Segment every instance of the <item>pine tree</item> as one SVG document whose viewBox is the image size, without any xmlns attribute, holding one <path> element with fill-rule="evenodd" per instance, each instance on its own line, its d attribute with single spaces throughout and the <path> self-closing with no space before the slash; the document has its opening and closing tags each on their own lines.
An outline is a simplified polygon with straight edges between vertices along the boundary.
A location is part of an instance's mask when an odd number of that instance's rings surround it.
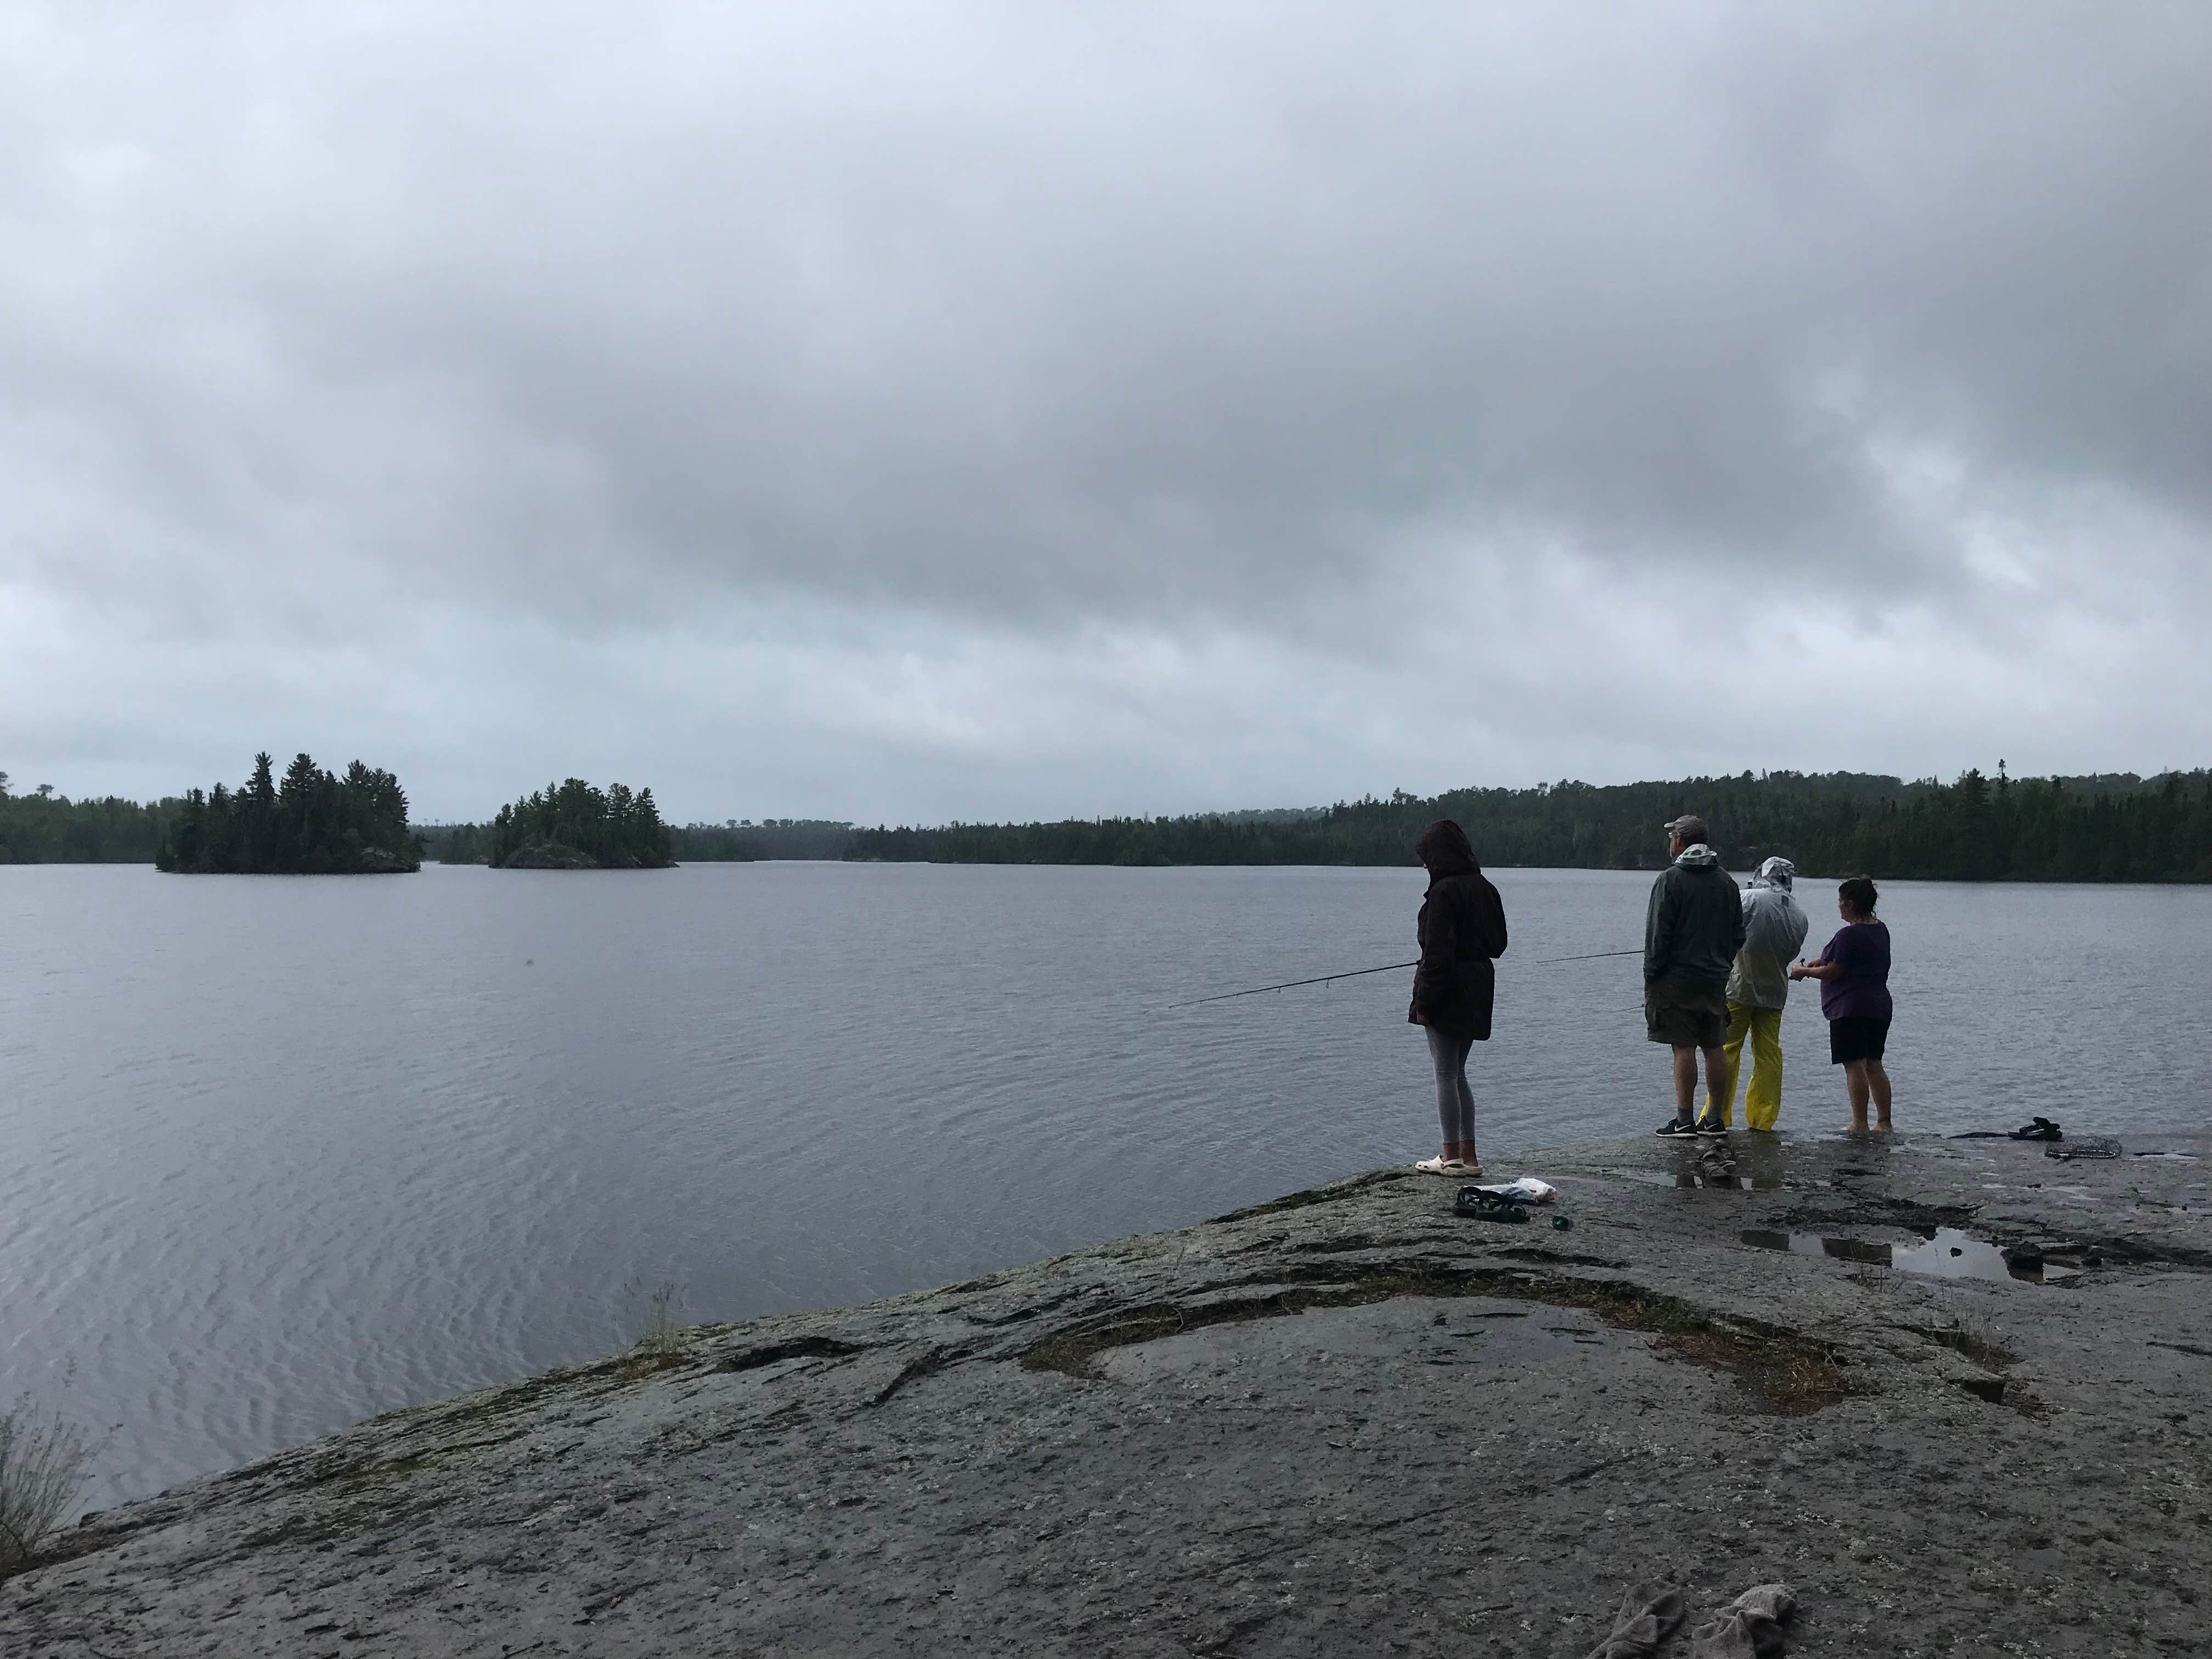
<svg viewBox="0 0 2212 1659">
<path fill-rule="evenodd" d="M 252 775 L 235 793 L 219 782 L 204 796 L 196 788 L 181 799 L 155 854 L 158 868 L 181 873 L 365 873 L 419 869 L 420 847 L 406 823 L 406 799 L 393 775 L 353 762 L 342 780 L 300 753 L 277 783 L 270 755 L 258 754 Z"/>
<path fill-rule="evenodd" d="M 486 861 L 495 866 L 587 866 L 605 868 L 660 868 L 672 864 L 672 842 L 648 788 L 635 793 L 619 782 L 603 792 L 584 780 L 571 777 L 502 807 L 490 823 L 484 842 Z"/>
</svg>

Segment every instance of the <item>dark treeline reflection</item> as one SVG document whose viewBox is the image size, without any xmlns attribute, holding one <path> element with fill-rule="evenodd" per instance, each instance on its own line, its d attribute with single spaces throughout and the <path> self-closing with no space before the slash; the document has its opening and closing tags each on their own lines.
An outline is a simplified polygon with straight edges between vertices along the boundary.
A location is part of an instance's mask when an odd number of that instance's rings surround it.
<svg viewBox="0 0 2212 1659">
<path fill-rule="evenodd" d="M 1703 814 L 1725 862 L 1742 869 L 1774 853 L 1791 857 L 1807 872 L 1963 880 L 2199 881 L 2212 879 L 2212 773 L 2012 780 L 2000 766 L 1995 779 L 1972 769 L 1949 785 L 1866 775 L 1776 773 L 1604 787 L 1567 781 L 1527 789 L 1465 789 L 1425 798 L 1401 793 L 1307 811 L 854 830 L 848 857 L 896 861 L 1155 865 L 1410 865 L 1419 828 L 1438 816 L 1457 819 L 1486 864 L 1545 867 L 1645 868 L 1664 862 L 1661 823 L 1686 811 Z"/>
<path fill-rule="evenodd" d="M 850 842 L 852 826 L 842 821 L 791 819 L 729 820 L 718 823 L 698 823 L 667 828 L 671 856 L 678 863 L 747 862 L 772 860 L 844 860 Z M 471 824 L 434 824 L 417 827 L 430 856 L 446 864 L 482 864 L 489 862 L 490 835 L 487 826 Z"/>
<path fill-rule="evenodd" d="M 270 754 L 258 754 L 251 779 L 234 792 L 218 782 L 210 793 L 194 788 L 173 805 L 154 857 L 158 869 L 174 873 L 392 873 L 419 869 L 421 850 L 407 825 L 407 799 L 393 774 L 354 761 L 342 777 L 319 767 L 305 752 L 297 756 L 280 781 L 275 778 Z"/>
</svg>

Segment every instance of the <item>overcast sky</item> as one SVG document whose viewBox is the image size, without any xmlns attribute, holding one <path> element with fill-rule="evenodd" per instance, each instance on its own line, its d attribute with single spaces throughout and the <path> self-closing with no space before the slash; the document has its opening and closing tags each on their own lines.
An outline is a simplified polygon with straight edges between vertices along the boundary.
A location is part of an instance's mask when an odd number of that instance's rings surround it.
<svg viewBox="0 0 2212 1659">
<path fill-rule="evenodd" d="M 1785 767 L 1893 771 L 2152 769 L 2212 759 L 2212 6 L 2160 5 L 1089 4 L 120 4 L 19 0 L 0 9 L 0 763 L 17 786 L 149 796 L 243 775 L 257 748 L 392 766 L 424 819 L 475 817 L 555 775 L 651 784 L 677 820 L 787 815 L 922 821 L 1316 803 L 1368 792 Z"/>
</svg>

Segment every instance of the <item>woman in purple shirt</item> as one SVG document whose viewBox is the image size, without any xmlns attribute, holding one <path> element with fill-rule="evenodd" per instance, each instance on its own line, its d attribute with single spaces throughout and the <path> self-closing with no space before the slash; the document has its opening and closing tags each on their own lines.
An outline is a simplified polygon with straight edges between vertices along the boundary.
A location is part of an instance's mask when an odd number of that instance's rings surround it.
<svg viewBox="0 0 2212 1659">
<path fill-rule="evenodd" d="M 1893 1007 L 1887 983 L 1891 961 L 1889 930 L 1875 915 L 1878 893 L 1871 878 L 1856 876 L 1841 883 L 1838 890 L 1838 912 L 1844 924 L 1814 962 L 1800 961 L 1789 970 L 1792 981 L 1811 978 L 1822 981 L 1821 1012 L 1829 1022 L 1832 1063 L 1844 1066 L 1852 1131 L 1867 1131 L 1869 1096 L 1878 1114 L 1874 1128 L 1893 1130 L 1891 1085 L 1882 1062 Z"/>
</svg>

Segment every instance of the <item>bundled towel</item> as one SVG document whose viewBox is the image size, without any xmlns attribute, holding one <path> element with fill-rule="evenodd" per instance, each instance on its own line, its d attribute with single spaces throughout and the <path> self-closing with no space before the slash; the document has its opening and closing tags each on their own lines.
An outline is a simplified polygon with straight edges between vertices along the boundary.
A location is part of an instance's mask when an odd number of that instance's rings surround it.
<svg viewBox="0 0 2212 1659">
<path fill-rule="evenodd" d="M 1507 1183 L 1480 1187 L 1479 1190 L 1496 1195 L 1504 1200 L 1526 1204 L 1550 1204 L 1557 1196 L 1557 1188 L 1537 1178 L 1523 1176 Z"/>
</svg>

